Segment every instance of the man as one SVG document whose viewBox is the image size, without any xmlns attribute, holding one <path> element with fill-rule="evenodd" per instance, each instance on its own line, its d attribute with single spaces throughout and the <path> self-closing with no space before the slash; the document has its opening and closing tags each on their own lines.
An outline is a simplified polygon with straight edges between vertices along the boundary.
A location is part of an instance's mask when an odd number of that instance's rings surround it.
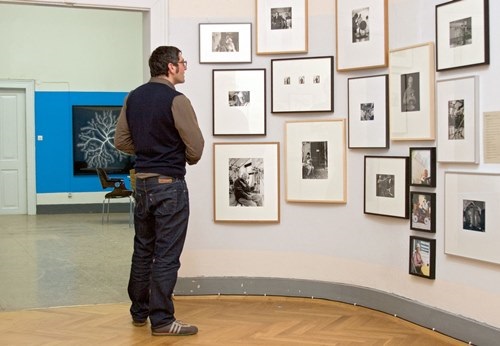
<svg viewBox="0 0 500 346">
<path fill-rule="evenodd" d="M 153 335 L 190 335 L 198 333 L 197 327 L 175 320 L 172 297 L 180 264 L 179 260 L 184 245 L 189 217 L 189 202 L 187 186 L 184 180 L 186 162 L 191 165 L 196 164 L 201 157 L 204 146 L 204 140 L 198 124 L 196 115 L 188 98 L 174 89 L 176 84 L 184 83 L 187 64 L 178 48 L 170 46 L 161 46 L 153 51 L 149 60 L 151 79 L 128 94 L 116 125 L 115 142 L 116 148 L 124 152 L 135 155 L 136 187 L 134 194 L 136 204 L 134 213 L 135 223 L 134 249 L 128 289 L 129 296 L 132 302 L 130 310 L 133 324 L 137 326 L 144 326 L 149 316 Z"/>
<path fill-rule="evenodd" d="M 248 175 L 246 171 L 243 171 L 238 179 L 234 183 L 234 191 L 235 197 L 237 202 L 244 206 L 262 206 L 262 197 L 260 194 L 254 193 L 254 187 L 251 187 L 248 183 Z"/>
</svg>

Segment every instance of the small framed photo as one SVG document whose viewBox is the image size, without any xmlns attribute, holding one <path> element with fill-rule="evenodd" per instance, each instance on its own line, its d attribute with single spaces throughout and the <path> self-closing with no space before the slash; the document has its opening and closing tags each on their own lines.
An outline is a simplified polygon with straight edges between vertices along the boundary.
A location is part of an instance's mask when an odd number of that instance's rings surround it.
<svg viewBox="0 0 500 346">
<path fill-rule="evenodd" d="M 353 149 L 360 148 L 389 148 L 389 125 L 388 88 L 388 74 L 375 76 L 351 78 L 348 79 L 348 118 L 349 122 L 348 143 L 349 148 Z"/>
<path fill-rule="evenodd" d="M 461 163 L 479 163 L 479 139 L 478 132 L 479 128 L 478 103 L 478 76 L 467 76 L 458 78 L 442 80 L 438 80 L 436 84 L 437 92 L 436 112 L 441 116 L 438 116 L 437 150 L 437 161 L 450 163 L 454 162 Z"/>
<path fill-rule="evenodd" d="M 390 94 L 390 122 L 391 140 L 434 140 L 435 136 L 434 95 L 434 43 L 427 43 L 394 50 L 390 52 L 389 72 Z"/>
<path fill-rule="evenodd" d="M 459 172 L 445 171 L 445 253 L 492 263 L 500 264 L 500 253 L 497 248 L 500 243 L 500 217 L 499 213 L 500 207 L 500 174 L 467 172 Z"/>
<path fill-rule="evenodd" d="M 280 222 L 279 183 L 279 142 L 248 143 L 214 143 L 214 222 L 272 222 L 276 223 Z"/>
<path fill-rule="evenodd" d="M 365 156 L 364 169 L 364 213 L 405 219 L 409 219 L 409 181 L 408 176 L 409 162 L 408 157 L 396 156 Z"/>
<path fill-rule="evenodd" d="M 337 54 L 337 71 L 346 71 L 360 69 L 386 67 L 388 62 L 388 51 L 387 14 L 388 10 L 387 5 L 387 0 L 360 0 L 356 1 L 346 0 L 336 0 L 336 18 L 337 28 L 336 32 Z"/>
<path fill-rule="evenodd" d="M 252 63 L 252 23 L 199 23 L 199 58 L 200 64 L 209 63 Z"/>
<path fill-rule="evenodd" d="M 417 148 L 409 148 L 410 156 L 411 186 L 419 186 L 436 187 L 436 147 L 419 147 Z"/>
<path fill-rule="evenodd" d="M 244 69 L 240 70 L 232 69 L 219 70 L 214 68 L 213 73 L 213 135 L 266 135 L 266 69 Z"/>
<path fill-rule="evenodd" d="M 436 241 L 437 240 L 414 236 L 410 236 L 409 255 L 409 274 L 429 279 L 435 279 L 435 269 L 436 247 Z"/>
<path fill-rule="evenodd" d="M 410 229 L 420 231 L 435 233 L 436 207 L 436 194 L 432 193 L 417 191 L 410 191 L 410 197 L 411 201 L 410 202 L 411 214 Z"/>
<path fill-rule="evenodd" d="M 307 53 L 308 49 L 308 0 L 256 0 L 256 9 L 257 37 L 256 41 L 257 51 L 256 55 L 273 54 Z"/>
<path fill-rule="evenodd" d="M 464 67 L 489 64 L 489 5 L 488 0 L 454 0 L 442 4 L 436 5 L 435 15 L 436 21 L 436 29 L 437 71 L 449 70 Z"/>
<path fill-rule="evenodd" d="M 285 59 L 271 59 L 271 113 L 277 113 L 304 112 L 333 112 L 333 106 L 333 56 L 326 56 L 322 57 L 295 58 Z"/>
<path fill-rule="evenodd" d="M 347 203 L 346 168 L 345 125 L 345 119 L 335 119 L 337 120 L 297 121 L 288 121 L 285 125 L 285 131 L 286 145 L 285 149 L 286 165 L 286 199 L 290 202 Z"/>
</svg>

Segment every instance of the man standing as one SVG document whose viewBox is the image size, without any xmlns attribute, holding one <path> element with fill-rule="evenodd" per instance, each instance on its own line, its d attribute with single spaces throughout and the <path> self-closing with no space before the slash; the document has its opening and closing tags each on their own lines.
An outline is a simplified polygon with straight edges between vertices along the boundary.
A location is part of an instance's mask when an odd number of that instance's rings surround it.
<svg viewBox="0 0 500 346">
<path fill-rule="evenodd" d="M 186 162 L 190 165 L 196 164 L 201 157 L 204 146 L 204 140 L 198 124 L 196 115 L 188 98 L 174 88 L 176 84 L 184 83 L 187 64 L 178 48 L 170 46 L 160 46 L 154 50 L 149 59 L 151 79 L 128 94 L 117 123 L 115 135 L 115 145 L 118 150 L 135 155 L 136 185 L 134 196 L 136 203 L 134 214 L 135 226 L 134 249 L 128 291 L 132 303 L 130 310 L 134 326 L 144 326 L 149 316 L 153 335 L 190 335 L 198 333 L 197 327 L 175 320 L 172 296 L 180 266 L 180 257 L 184 244 L 187 230 L 189 214 L 189 202 L 188 191 L 184 178 L 186 171 Z"/>
</svg>

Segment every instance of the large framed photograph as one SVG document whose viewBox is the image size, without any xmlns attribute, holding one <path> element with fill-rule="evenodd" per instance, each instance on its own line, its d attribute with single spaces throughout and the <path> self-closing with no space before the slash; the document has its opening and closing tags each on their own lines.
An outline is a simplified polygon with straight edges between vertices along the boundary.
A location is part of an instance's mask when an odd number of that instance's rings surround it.
<svg viewBox="0 0 500 346">
<path fill-rule="evenodd" d="M 435 15 L 436 21 L 436 29 L 437 71 L 441 71 L 464 67 L 486 64 L 489 64 L 489 7 L 488 0 L 454 0 L 442 4 L 436 5 Z"/>
<path fill-rule="evenodd" d="M 279 142 L 247 143 L 227 143 L 213 143 L 214 153 L 214 222 L 280 222 L 279 185 Z"/>
<path fill-rule="evenodd" d="M 364 169 L 364 213 L 405 219 L 409 219 L 409 200 L 408 196 L 409 188 L 409 181 L 408 176 L 409 162 L 408 157 L 396 156 L 365 156 Z"/>
<path fill-rule="evenodd" d="M 252 23 L 199 23 L 199 60 L 200 64 L 207 63 L 252 63 Z"/>
<path fill-rule="evenodd" d="M 436 240 L 415 236 L 410 236 L 409 253 L 409 274 L 429 279 L 435 279 L 435 276 Z"/>
<path fill-rule="evenodd" d="M 129 170 L 133 167 L 133 156 L 124 153 L 116 149 L 113 143 L 116 125 L 122 106 L 118 105 L 72 105 L 73 171 L 73 175 L 97 175 L 96 168 L 105 168 L 107 173 L 118 174 L 129 174 Z"/>
<path fill-rule="evenodd" d="M 335 120 L 299 121 L 289 121 L 285 123 L 285 130 L 286 144 L 285 148 L 286 166 L 286 200 L 292 202 L 347 203 L 346 170 L 345 123 L 345 119 L 337 119 Z"/>
<path fill-rule="evenodd" d="M 325 56 L 321 57 L 296 58 L 286 59 L 271 59 L 271 112 L 276 113 L 299 112 L 333 112 L 333 106 L 333 56 Z"/>
<path fill-rule="evenodd" d="M 359 148 L 389 148 L 389 129 L 388 82 L 388 74 L 384 75 L 352 78 L 348 78 L 348 147 L 352 149 Z"/>
<path fill-rule="evenodd" d="M 389 75 L 390 83 L 390 118 L 391 140 L 434 140 L 435 136 L 434 95 L 434 43 L 427 43 L 393 50 L 390 53 L 390 71 Z"/>
<path fill-rule="evenodd" d="M 387 66 L 388 60 L 388 37 L 387 28 L 388 24 L 387 15 L 388 11 L 387 0 L 336 0 L 336 18 L 337 28 L 336 32 L 337 56 L 337 71 L 347 71 L 351 70 L 383 67 Z"/>
<path fill-rule="evenodd" d="M 436 84 L 437 91 L 436 112 L 439 114 L 437 124 L 437 161 L 445 163 L 479 163 L 479 137 L 478 133 L 479 129 L 478 102 L 478 76 L 468 76 L 452 79 L 438 80 Z"/>
<path fill-rule="evenodd" d="M 213 135 L 266 135 L 266 73 L 265 69 L 244 69 L 240 70 L 232 69 L 223 69 L 225 70 L 213 69 Z"/>
<path fill-rule="evenodd" d="M 409 149 L 410 158 L 411 186 L 436 187 L 436 147 L 414 147 Z"/>
<path fill-rule="evenodd" d="M 258 55 L 271 54 L 307 53 L 308 49 L 308 0 L 256 0 L 256 12 L 257 34 L 256 43 Z"/>
<path fill-rule="evenodd" d="M 491 173 L 458 172 L 446 171 L 445 176 L 445 253 L 493 263 L 500 264 L 500 251 L 497 250 L 500 243 L 500 197 L 500 175 Z"/>
<path fill-rule="evenodd" d="M 436 225 L 436 194 L 427 192 L 417 191 L 410 191 L 410 206 L 411 210 L 410 229 L 420 231 L 435 233 Z"/>
</svg>

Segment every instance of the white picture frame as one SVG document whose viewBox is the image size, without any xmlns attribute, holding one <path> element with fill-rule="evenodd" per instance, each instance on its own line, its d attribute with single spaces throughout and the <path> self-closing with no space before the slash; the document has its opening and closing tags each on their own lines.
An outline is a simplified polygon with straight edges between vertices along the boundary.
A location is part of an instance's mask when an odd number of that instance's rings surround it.
<svg viewBox="0 0 500 346">
<path fill-rule="evenodd" d="M 199 60 L 200 64 L 213 63 L 252 63 L 252 23 L 199 23 Z"/>
</svg>

